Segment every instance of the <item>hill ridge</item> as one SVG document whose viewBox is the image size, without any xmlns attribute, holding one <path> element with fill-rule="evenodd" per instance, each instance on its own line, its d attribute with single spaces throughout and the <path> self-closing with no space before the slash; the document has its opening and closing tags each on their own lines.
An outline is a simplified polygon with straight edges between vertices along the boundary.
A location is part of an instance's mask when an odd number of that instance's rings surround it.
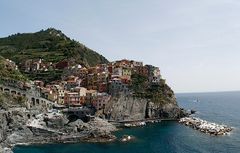
<svg viewBox="0 0 240 153">
<path fill-rule="evenodd" d="M 50 28 L 32 33 L 19 33 L 11 35 L 7 37 L 0 38 L 0 53 L 3 57 L 8 58 L 18 63 L 24 59 L 25 54 L 29 54 L 32 52 L 45 52 L 37 56 L 28 56 L 28 59 L 41 58 L 45 59 L 45 60 L 53 62 L 60 61 L 64 59 L 68 59 L 72 57 L 77 60 L 75 62 L 83 64 L 86 66 L 93 66 L 100 63 L 108 63 L 108 60 L 106 58 L 95 51 L 87 47 L 81 43 L 68 37 L 63 33 L 61 31 L 54 28 Z M 55 58 L 49 59 L 45 56 L 46 52 L 54 52 L 60 54 L 61 58 L 53 59 Z M 91 56 L 94 56 L 94 60 L 91 60 Z M 47 54 L 48 55 L 52 56 L 51 53 Z M 22 56 L 18 55 L 22 53 Z"/>
</svg>

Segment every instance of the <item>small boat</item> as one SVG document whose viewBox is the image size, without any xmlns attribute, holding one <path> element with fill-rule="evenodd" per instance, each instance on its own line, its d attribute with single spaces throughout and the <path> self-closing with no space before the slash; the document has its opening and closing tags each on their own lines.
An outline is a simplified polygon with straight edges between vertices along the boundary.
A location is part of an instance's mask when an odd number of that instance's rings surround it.
<svg viewBox="0 0 240 153">
<path fill-rule="evenodd" d="M 132 141 L 135 137 L 128 135 L 124 135 L 120 140 L 121 142 L 125 142 Z"/>
<path fill-rule="evenodd" d="M 193 102 L 200 102 L 200 100 L 198 99 L 194 99 Z"/>
</svg>

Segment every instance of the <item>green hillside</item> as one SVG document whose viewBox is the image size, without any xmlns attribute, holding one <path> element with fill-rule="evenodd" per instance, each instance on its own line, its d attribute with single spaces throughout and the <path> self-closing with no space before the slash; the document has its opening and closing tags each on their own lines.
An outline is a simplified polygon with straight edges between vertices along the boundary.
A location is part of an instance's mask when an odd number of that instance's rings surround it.
<svg viewBox="0 0 240 153">
<path fill-rule="evenodd" d="M 50 28 L 46 30 L 42 30 L 38 32 L 34 33 L 15 34 L 5 38 L 0 38 L 0 53 L 3 57 L 11 59 L 18 63 L 22 61 L 22 60 L 38 58 L 42 58 L 47 61 L 53 62 L 57 62 L 65 59 L 69 59 L 73 60 L 77 63 L 83 64 L 87 66 L 93 66 L 99 63 L 107 63 L 108 61 L 106 58 L 76 41 L 72 40 L 66 36 L 60 31 L 53 28 Z"/>
<path fill-rule="evenodd" d="M 82 44 L 69 38 L 60 31 L 53 28 L 48 28 L 50 29 L 40 31 L 35 33 L 30 33 L 16 34 L 9 36 L 5 38 L 0 38 L 0 55 L 5 58 L 13 60 L 17 64 L 23 64 L 26 60 L 31 59 L 38 59 L 40 58 L 47 62 L 57 63 L 64 60 L 69 61 L 73 64 L 80 64 L 86 66 L 93 66 L 100 63 L 108 63 L 108 60 L 104 57 L 96 52 L 88 48 Z M 31 79 L 40 79 L 48 81 L 52 81 L 57 79 L 61 76 L 61 71 L 57 70 L 59 71 L 55 71 L 42 74 L 43 73 L 25 74 Z"/>
<path fill-rule="evenodd" d="M 1 56 L 0 57 L 0 79 L 10 79 L 22 81 L 26 81 L 28 79 L 17 70 L 16 69 L 14 65 L 15 64 L 13 64 L 5 59 Z"/>
</svg>

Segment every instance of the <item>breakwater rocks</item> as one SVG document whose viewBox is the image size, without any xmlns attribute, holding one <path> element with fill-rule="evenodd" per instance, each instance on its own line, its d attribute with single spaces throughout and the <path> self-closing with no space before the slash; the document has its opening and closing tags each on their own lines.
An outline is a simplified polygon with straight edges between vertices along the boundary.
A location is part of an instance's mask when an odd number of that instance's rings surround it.
<svg viewBox="0 0 240 153">
<path fill-rule="evenodd" d="M 231 130 L 232 132 L 232 128 L 225 125 L 221 125 L 214 123 L 203 120 L 198 118 L 192 117 L 184 117 L 186 118 L 182 118 L 178 121 L 181 123 L 187 126 L 192 127 L 192 128 L 200 131 L 207 134 L 214 135 L 227 135 Z"/>
</svg>

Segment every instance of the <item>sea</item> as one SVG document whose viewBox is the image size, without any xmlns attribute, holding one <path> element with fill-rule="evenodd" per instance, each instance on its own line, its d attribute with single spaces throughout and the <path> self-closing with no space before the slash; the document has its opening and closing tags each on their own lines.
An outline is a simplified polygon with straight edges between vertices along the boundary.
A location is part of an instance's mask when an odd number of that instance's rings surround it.
<svg viewBox="0 0 240 153">
<path fill-rule="evenodd" d="M 230 134 L 225 136 L 211 136 L 185 126 L 173 121 L 165 121 L 158 123 L 148 125 L 144 127 L 131 128 L 118 131 L 116 134 L 119 138 L 126 134 L 136 136 L 135 140 L 131 142 L 97 143 L 60 144 L 37 145 L 25 146 L 18 146 L 14 148 L 14 153 L 240 153 L 240 92 L 217 92 L 215 93 L 202 93 L 180 94 L 176 94 L 178 103 L 182 108 L 196 110 L 195 116 L 205 120 L 230 126 L 234 128 Z"/>
</svg>

